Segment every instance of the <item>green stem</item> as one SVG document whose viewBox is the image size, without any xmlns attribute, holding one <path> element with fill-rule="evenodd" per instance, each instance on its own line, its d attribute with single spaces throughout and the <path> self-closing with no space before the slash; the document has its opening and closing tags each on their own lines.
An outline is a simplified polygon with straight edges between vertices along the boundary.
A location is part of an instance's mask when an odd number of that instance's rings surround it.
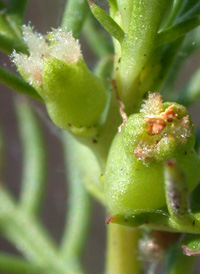
<svg viewBox="0 0 200 274">
<path fill-rule="evenodd" d="M 81 171 L 81 164 L 79 158 L 74 149 L 75 145 L 73 141 L 73 137 L 67 133 L 63 133 L 62 140 L 63 138 L 63 144 L 68 181 L 69 181 L 69 196 L 70 202 L 68 211 L 67 215 L 66 226 L 65 231 L 63 237 L 61 250 L 63 258 L 67 261 L 71 261 L 78 258 L 82 255 L 86 241 L 87 236 L 89 227 L 91 211 L 91 199 L 89 195 L 85 189 L 83 183 L 84 178 Z"/>
<path fill-rule="evenodd" d="M 63 16 L 61 25 L 63 29 L 64 28 L 66 27 L 68 30 L 72 30 L 73 34 L 73 35 L 75 38 L 79 38 L 81 33 L 81 30 L 85 19 L 87 15 L 88 9 L 88 5 L 86 0 L 68 0 L 66 4 L 66 5 Z"/>
<path fill-rule="evenodd" d="M 34 273 L 40 274 L 44 273 L 44 269 L 40 267 L 34 265 L 25 260 L 15 256 L 4 253 L 0 253 L 0 271 L 3 271 L 3 273 L 21 274 Z"/>
<path fill-rule="evenodd" d="M 37 100 L 42 101 L 41 97 L 39 95 L 36 91 L 35 89 L 22 79 L 17 76 L 16 75 L 1 67 L 0 68 L 0 82 L 19 93 L 26 95 Z"/>
<path fill-rule="evenodd" d="M 5 36 L 1 34 L 0 35 L 0 50 L 7 54 L 11 54 L 15 49 L 18 52 L 27 53 L 27 48 L 23 41 L 16 37 L 10 38 Z"/>
<path fill-rule="evenodd" d="M 18 119 L 18 124 L 20 132 L 22 146 L 24 155 L 23 158 L 23 170 L 22 177 L 21 198 L 20 202 L 23 210 L 24 210 L 29 214 L 33 214 L 37 215 L 40 213 L 41 205 L 43 200 L 45 187 L 46 183 L 46 161 L 47 163 L 46 155 L 46 151 L 44 142 L 40 127 L 35 113 L 31 109 L 26 100 L 17 100 L 16 104 L 16 108 Z"/>
<path fill-rule="evenodd" d="M 125 227 L 120 225 L 112 224 L 108 224 L 107 253 L 107 257 L 106 274 L 122 274 L 120 273 L 127 274 L 137 274 L 141 273 L 140 264 L 138 260 L 138 248 L 139 230 Z"/>
</svg>

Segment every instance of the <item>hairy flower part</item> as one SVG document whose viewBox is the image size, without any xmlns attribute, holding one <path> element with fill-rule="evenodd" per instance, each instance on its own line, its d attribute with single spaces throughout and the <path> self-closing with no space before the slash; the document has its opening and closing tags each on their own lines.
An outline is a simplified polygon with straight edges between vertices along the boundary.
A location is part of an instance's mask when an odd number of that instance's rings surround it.
<svg viewBox="0 0 200 274">
<path fill-rule="evenodd" d="M 19 53 L 19 54 L 14 51 L 11 57 L 12 59 L 12 60 L 17 67 L 19 71 L 23 71 L 23 74 L 25 74 L 28 82 L 30 83 L 28 84 L 35 85 L 33 84 L 41 85 L 42 83 L 42 78 L 43 60 L 38 56 L 36 56 L 32 55 L 28 56 L 24 54 Z"/>
<path fill-rule="evenodd" d="M 146 116 L 150 117 L 152 114 L 152 116 L 159 115 L 163 110 L 162 103 L 163 101 L 161 95 L 158 93 L 150 93 L 149 96 L 150 97 L 146 100 L 144 102 L 140 111 L 142 113 Z"/>
<path fill-rule="evenodd" d="M 43 81 L 42 76 L 43 67 L 44 61 L 48 58 L 56 58 L 67 63 L 77 63 L 78 59 L 82 56 L 79 42 L 72 37 L 72 32 L 67 32 L 67 30 L 58 29 L 54 29 L 48 33 L 47 38 L 39 33 L 35 32 L 32 27 L 24 25 L 22 28 L 23 32 L 23 36 L 24 40 L 28 47 L 29 52 L 29 56 L 15 51 L 13 53 L 11 56 L 12 60 L 17 67 L 19 71 L 23 74 L 31 85 L 41 85 Z"/>
<path fill-rule="evenodd" d="M 183 109 L 174 104 L 173 103 L 164 110 L 164 104 L 162 104 L 162 98 L 159 93 L 154 93 L 149 95 L 149 99 L 145 100 L 145 101 L 140 112 L 144 115 L 144 119 L 147 123 L 146 131 L 149 136 L 149 139 L 140 140 L 137 146 L 134 150 L 134 156 L 143 161 L 153 158 L 158 154 L 162 152 L 165 147 L 169 147 L 173 139 L 176 143 L 185 144 L 187 140 L 191 135 L 191 130 L 189 118 L 189 115 L 183 113 Z M 153 136 L 158 136 L 158 137 L 155 143 Z"/>
<path fill-rule="evenodd" d="M 81 49 L 78 40 L 75 40 L 73 36 L 71 30 L 70 32 L 64 31 L 60 28 L 58 29 L 53 29 L 49 34 L 49 41 L 51 41 L 51 47 L 50 45 L 51 52 L 51 56 L 68 63 L 76 63 L 81 55 Z"/>
<path fill-rule="evenodd" d="M 152 145 L 150 145 L 146 142 L 142 142 L 141 140 L 138 145 L 134 151 L 134 156 L 140 160 L 144 161 L 145 160 L 152 158 L 154 155 L 155 144 L 154 146 Z"/>
<path fill-rule="evenodd" d="M 50 52 L 49 51 L 49 47 L 47 43 L 47 41 L 43 35 L 33 30 L 34 29 L 30 26 L 23 25 L 22 28 L 23 34 L 23 38 L 28 47 L 28 49 L 30 53 L 31 56 L 36 56 L 41 57 L 43 56 L 48 57 Z"/>
</svg>

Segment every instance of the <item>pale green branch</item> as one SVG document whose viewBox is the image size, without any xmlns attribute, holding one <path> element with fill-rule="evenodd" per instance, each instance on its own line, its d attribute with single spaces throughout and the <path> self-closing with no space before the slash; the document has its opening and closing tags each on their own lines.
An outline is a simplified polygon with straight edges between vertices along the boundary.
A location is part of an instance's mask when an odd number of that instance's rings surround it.
<svg viewBox="0 0 200 274">
<path fill-rule="evenodd" d="M 25 95 L 40 101 L 42 101 L 41 97 L 39 95 L 33 87 L 31 86 L 21 78 L 20 78 L 14 74 L 5 69 L 0 66 L 0 82 L 17 92 Z"/>
<path fill-rule="evenodd" d="M 18 119 L 18 123 L 23 151 L 23 167 L 22 174 L 21 195 L 21 199 L 20 203 L 23 210 L 30 214 L 39 215 L 45 192 L 46 178 L 46 164 L 47 166 L 46 150 L 44 141 L 40 126 L 38 121 L 36 115 L 30 107 L 27 101 L 22 99 L 21 101 L 20 99 L 16 101 L 16 110 Z"/>
<path fill-rule="evenodd" d="M 82 254 L 85 245 L 88 232 L 91 212 L 91 199 L 89 195 L 85 189 L 83 183 L 84 178 L 81 171 L 81 167 L 80 162 L 77 156 L 75 148 L 75 141 L 73 136 L 69 135 L 69 133 L 63 133 L 62 138 L 65 157 L 66 168 L 67 172 L 67 176 L 69 187 L 69 206 L 67 215 L 65 231 L 63 237 L 61 249 L 61 253 L 63 258 L 67 261 L 71 261 L 79 259 Z"/>
</svg>

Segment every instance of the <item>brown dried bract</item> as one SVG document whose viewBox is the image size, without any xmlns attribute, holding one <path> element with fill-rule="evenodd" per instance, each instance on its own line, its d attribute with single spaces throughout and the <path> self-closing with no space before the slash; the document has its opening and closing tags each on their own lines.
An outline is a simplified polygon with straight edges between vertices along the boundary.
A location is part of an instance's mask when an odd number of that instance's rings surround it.
<svg viewBox="0 0 200 274">
<path fill-rule="evenodd" d="M 159 117 L 145 117 L 144 119 L 147 121 L 148 125 L 147 132 L 149 135 L 153 135 L 160 134 L 162 132 L 166 125 L 166 123 L 164 119 Z"/>
<path fill-rule="evenodd" d="M 172 105 L 166 109 L 165 112 L 161 113 L 161 114 L 160 116 L 164 119 L 169 122 L 172 122 L 174 120 L 180 120 L 179 116 L 175 113 L 174 112 L 174 105 Z"/>
</svg>

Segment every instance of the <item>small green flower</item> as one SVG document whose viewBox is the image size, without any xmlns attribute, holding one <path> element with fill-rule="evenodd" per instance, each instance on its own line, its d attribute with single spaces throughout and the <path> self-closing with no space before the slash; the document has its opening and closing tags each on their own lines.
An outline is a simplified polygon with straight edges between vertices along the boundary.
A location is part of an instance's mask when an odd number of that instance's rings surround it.
<svg viewBox="0 0 200 274">
<path fill-rule="evenodd" d="M 35 32 L 30 26 L 23 26 L 23 33 L 24 39 L 28 47 L 30 54 L 29 56 L 19 53 L 13 52 L 12 59 L 21 75 L 33 86 L 34 86 L 43 99 L 46 105 L 48 113 L 55 124 L 61 128 L 66 129 L 73 127 L 75 128 L 96 126 L 102 121 L 107 100 L 107 94 L 104 86 L 101 80 L 89 71 L 84 61 L 81 51 L 79 42 L 73 38 L 72 33 L 61 29 L 54 29 L 45 36 Z"/>
<path fill-rule="evenodd" d="M 189 191 L 192 191 L 199 182 L 200 172 L 200 160 L 194 150 L 194 128 L 192 122 L 188 113 L 184 107 L 176 103 L 162 103 L 162 98 L 158 93 L 150 94 L 149 99 L 145 101 L 139 114 L 134 114 L 130 116 L 127 122 L 122 129 L 116 136 L 113 142 L 108 159 L 105 177 L 105 192 L 108 205 L 111 214 L 134 214 L 153 210 L 160 209 L 166 205 L 164 186 L 164 174 L 163 170 L 166 159 L 176 159 L 177 163 L 186 174 Z"/>
</svg>

